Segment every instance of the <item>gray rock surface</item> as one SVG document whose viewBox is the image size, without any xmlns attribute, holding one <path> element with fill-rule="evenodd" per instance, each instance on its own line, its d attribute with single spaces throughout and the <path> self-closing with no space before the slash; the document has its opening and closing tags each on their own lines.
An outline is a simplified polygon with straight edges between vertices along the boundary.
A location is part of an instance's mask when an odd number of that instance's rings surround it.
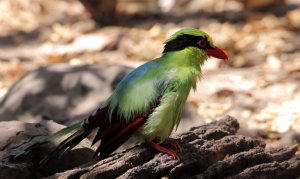
<svg viewBox="0 0 300 179">
<path fill-rule="evenodd" d="M 20 80 L 12 86 L 0 104 L 0 121 L 9 120 L 16 120 L 30 122 L 38 122 L 42 120 L 52 120 L 62 124 L 69 124 L 90 114 L 111 94 L 112 90 L 125 74 L 132 70 L 131 68 L 117 65 L 94 65 L 72 66 L 68 64 L 57 64 L 48 67 L 29 72 Z"/>
<path fill-rule="evenodd" d="M 189 177 L 196 178 L 280 178 L 296 178 L 300 176 L 300 159 L 299 155 L 295 155 L 298 149 L 297 145 L 289 147 L 285 147 L 266 150 L 264 141 L 238 135 L 236 134 L 239 127 L 239 124 L 235 118 L 228 116 L 208 124 L 192 128 L 190 131 L 181 134 L 169 139 L 180 144 L 182 150 L 176 150 L 180 160 L 176 160 L 165 154 L 159 153 L 143 144 L 131 148 L 124 151 L 113 154 L 104 160 L 98 161 L 92 159 L 93 151 L 89 149 L 90 143 L 88 140 L 83 141 L 75 150 L 70 151 L 64 155 L 61 159 L 53 158 L 43 168 L 35 164 L 52 149 L 57 146 L 57 142 L 43 147 L 28 155 L 17 160 L 8 160 L 5 156 L 13 149 L 21 149 L 39 140 L 44 136 L 63 127 L 50 121 L 44 121 L 39 124 L 33 124 L 17 121 L 10 121 L 0 122 L 0 125 L 7 129 L 0 132 L 1 139 L 0 168 L 0 178 L 40 178 L 46 176 L 49 178 L 127 178 L 185 178 Z"/>
<path fill-rule="evenodd" d="M 39 178 L 43 176 L 47 176 L 57 172 L 65 171 L 65 170 L 73 168 L 88 162 L 92 160 L 94 152 L 90 147 L 92 143 L 87 139 L 83 140 L 80 144 L 71 151 L 67 153 L 60 158 L 54 158 L 49 161 L 45 166 L 41 167 L 38 164 L 38 160 L 39 161 L 55 148 L 61 140 L 56 141 L 52 143 L 45 145 L 39 148 L 35 152 L 29 153 L 26 157 L 21 157 L 15 160 L 9 160 L 8 156 L 15 150 L 21 150 L 30 145 L 40 140 L 46 136 L 59 130 L 66 127 L 51 121 L 43 121 L 40 123 L 28 123 L 20 121 L 1 121 L 0 124 L 1 128 L 0 133 L 0 179 L 25 178 Z"/>
</svg>

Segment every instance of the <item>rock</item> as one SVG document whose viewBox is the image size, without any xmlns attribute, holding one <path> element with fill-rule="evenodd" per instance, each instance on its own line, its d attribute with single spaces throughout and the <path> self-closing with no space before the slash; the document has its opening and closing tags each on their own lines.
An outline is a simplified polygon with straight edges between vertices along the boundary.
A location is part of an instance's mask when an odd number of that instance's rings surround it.
<svg viewBox="0 0 300 179">
<path fill-rule="evenodd" d="M 251 129 L 245 128 L 241 128 L 238 130 L 238 134 L 249 137 L 256 138 L 264 138 L 262 139 L 268 138 L 268 133 L 266 131 L 259 129 Z"/>
<path fill-rule="evenodd" d="M 295 178 L 300 176 L 300 157 L 294 154 L 297 150 L 297 146 L 283 148 L 270 150 L 266 150 L 264 142 L 248 137 L 244 137 L 236 134 L 239 127 L 237 120 L 229 116 L 225 116 L 224 118 L 205 125 L 192 128 L 190 131 L 183 133 L 170 140 L 177 142 L 182 146 L 182 152 L 177 151 L 181 161 L 176 160 L 165 154 L 158 153 L 144 145 L 136 146 L 120 153 L 112 154 L 109 158 L 87 165 L 50 176 L 48 179 L 57 178 L 61 179 L 70 178 L 130 178 L 186 178 L 190 177 L 195 178 L 257 178 L 254 176 L 259 176 L 262 178 L 276 178 L 276 175 L 286 178 Z"/>
<path fill-rule="evenodd" d="M 69 124 L 86 116 L 93 112 L 111 93 L 114 88 L 124 75 L 131 71 L 131 68 L 115 65 L 91 65 L 71 66 L 67 64 L 57 64 L 48 67 L 29 72 L 20 80 L 12 86 L 0 104 L 0 120 L 17 120 L 29 122 L 39 122 L 42 120 L 53 120 L 62 124 Z"/>
<path fill-rule="evenodd" d="M 282 146 L 286 146 L 298 144 L 300 143 L 300 133 L 294 130 L 288 130 L 287 132 L 283 133 L 280 140 L 279 141 L 280 145 Z"/>
<path fill-rule="evenodd" d="M 47 176 L 53 174 L 57 172 L 61 172 L 78 166 L 88 162 L 92 160 L 94 152 L 90 147 L 91 143 L 89 140 L 85 139 L 76 147 L 72 151 L 68 152 L 59 159 L 55 158 L 51 159 L 46 165 L 41 167 L 37 163 L 45 156 L 56 147 L 61 140 L 46 145 L 41 147 L 34 152 L 30 153 L 26 157 L 21 157 L 15 160 L 10 160 L 8 156 L 13 153 L 14 150 L 21 150 L 30 145 L 40 140 L 46 136 L 63 128 L 64 126 L 51 121 L 41 121 L 41 123 L 28 123 L 20 121 L 0 121 L 0 127 L 5 130 L 0 130 L 0 177 L 2 179 L 10 178 L 8 179 L 17 178 L 39 178 L 43 176 Z"/>
<path fill-rule="evenodd" d="M 39 178 L 45 176 L 49 179 L 54 178 L 127 178 L 185 178 L 189 177 L 196 178 L 254 178 L 258 176 L 262 178 L 275 178 L 279 176 L 283 178 L 296 178 L 300 176 L 300 156 L 294 154 L 299 150 L 297 145 L 289 147 L 270 149 L 266 150 L 264 142 L 260 140 L 242 136 L 236 134 L 239 128 L 239 124 L 235 118 L 226 116 L 221 119 L 208 124 L 192 128 L 190 131 L 181 134 L 169 139 L 171 141 L 176 142 L 181 146 L 182 152 L 176 151 L 181 160 L 176 160 L 166 154 L 159 153 L 143 144 L 131 148 L 124 151 L 112 154 L 107 158 L 100 161 L 91 160 L 92 150 L 87 151 L 85 142 L 78 148 L 67 153 L 60 160 L 52 159 L 43 169 L 31 163 L 36 163 L 50 148 L 42 148 L 38 151 L 30 153 L 26 158 L 19 161 L 8 160 L 3 158 L 11 148 L 21 148 L 37 140 L 48 131 L 52 132 L 56 126 L 50 125 L 50 121 L 44 121 L 40 124 L 32 124 L 14 121 L 2 122 L 0 124 L 8 129 L 7 134 L 0 133 L 3 138 L 1 141 L 8 141 L 1 144 L 1 158 L 2 162 L 0 166 L 1 171 L 0 178 Z M 19 130 L 14 127 L 10 130 L 10 126 L 16 126 Z"/>
</svg>

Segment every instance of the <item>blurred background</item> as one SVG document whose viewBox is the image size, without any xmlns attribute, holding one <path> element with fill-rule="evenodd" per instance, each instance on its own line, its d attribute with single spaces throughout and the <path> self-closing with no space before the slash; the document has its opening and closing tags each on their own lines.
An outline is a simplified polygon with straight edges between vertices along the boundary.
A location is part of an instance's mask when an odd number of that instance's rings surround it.
<svg viewBox="0 0 300 179">
<path fill-rule="evenodd" d="M 183 27 L 199 28 L 212 36 L 216 45 L 225 50 L 230 60 L 226 62 L 216 59 L 211 59 L 205 64 L 203 78 L 198 84 L 197 91 L 190 94 L 184 114 L 184 118 L 177 132 L 187 131 L 190 127 L 212 121 L 228 114 L 238 119 L 241 127 L 240 133 L 247 136 L 257 137 L 266 141 L 269 147 L 300 143 L 300 0 L 210 0 L 204 1 L 192 0 L 20 0 L 0 0 L 0 121 L 17 120 L 27 122 L 39 122 L 43 120 L 51 120 L 64 125 L 68 125 L 86 116 L 98 107 L 111 93 L 118 81 L 132 69 L 149 60 L 160 56 L 163 49 L 163 43 L 170 34 Z"/>
</svg>

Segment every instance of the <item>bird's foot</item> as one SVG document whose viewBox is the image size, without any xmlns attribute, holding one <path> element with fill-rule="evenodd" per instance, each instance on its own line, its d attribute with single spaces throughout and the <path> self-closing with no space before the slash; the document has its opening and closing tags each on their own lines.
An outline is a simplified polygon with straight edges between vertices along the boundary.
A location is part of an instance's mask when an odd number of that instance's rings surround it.
<svg viewBox="0 0 300 179">
<path fill-rule="evenodd" d="M 172 141 L 166 140 L 168 141 L 163 142 L 162 145 L 167 146 L 173 147 L 175 150 L 176 151 L 180 151 L 178 152 L 182 153 L 182 148 L 178 142 Z"/>
<path fill-rule="evenodd" d="M 163 147 L 159 144 L 148 140 L 145 140 L 146 144 L 150 146 L 156 150 L 156 151 L 167 154 L 173 157 L 174 159 L 179 160 L 180 160 L 180 159 L 174 150 Z"/>
</svg>

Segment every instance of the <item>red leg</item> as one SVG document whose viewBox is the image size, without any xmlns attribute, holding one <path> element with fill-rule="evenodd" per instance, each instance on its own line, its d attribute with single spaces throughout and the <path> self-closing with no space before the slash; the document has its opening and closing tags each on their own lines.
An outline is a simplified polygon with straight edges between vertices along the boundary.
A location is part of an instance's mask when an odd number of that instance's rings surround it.
<svg viewBox="0 0 300 179">
<path fill-rule="evenodd" d="M 179 143 L 178 143 L 174 141 L 170 141 L 166 140 L 168 141 L 163 142 L 163 145 L 170 146 L 174 148 L 175 148 L 175 150 L 180 152 L 181 153 L 182 153 L 182 149 Z"/>
<path fill-rule="evenodd" d="M 145 140 L 146 144 L 147 144 L 159 152 L 167 154 L 171 156 L 175 159 L 180 160 L 180 158 L 179 158 L 174 150 L 168 149 L 164 147 L 161 146 L 161 145 L 148 140 Z"/>
</svg>

